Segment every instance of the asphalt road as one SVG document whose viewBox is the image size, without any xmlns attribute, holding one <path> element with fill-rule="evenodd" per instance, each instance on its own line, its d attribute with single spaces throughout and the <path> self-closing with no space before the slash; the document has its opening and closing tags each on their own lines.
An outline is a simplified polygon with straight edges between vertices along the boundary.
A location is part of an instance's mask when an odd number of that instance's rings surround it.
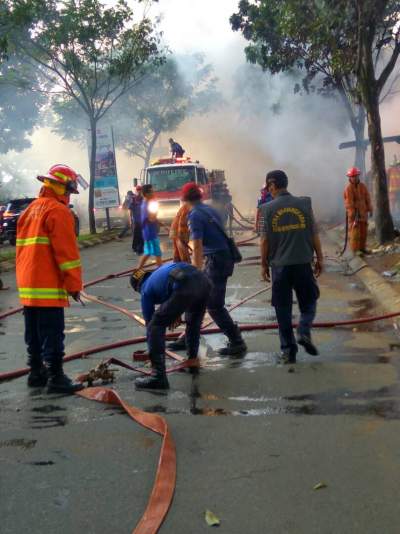
<svg viewBox="0 0 400 534">
<path fill-rule="evenodd" d="M 253 332 L 245 335 L 250 350 L 244 358 L 221 358 L 213 350 L 224 342 L 220 335 L 208 336 L 202 341 L 200 374 L 178 373 L 170 375 L 171 390 L 167 393 L 135 392 L 132 372 L 119 370 L 114 387 L 131 405 L 166 416 L 177 447 L 178 477 L 174 502 L 160 533 L 165 534 L 200 534 L 209 530 L 203 514 L 209 508 L 221 519 L 220 533 L 234 534 L 377 534 L 397 534 L 400 467 L 400 412 L 398 378 L 399 366 L 398 349 L 391 350 L 389 344 L 399 342 L 390 322 L 361 327 L 314 331 L 321 355 L 314 358 L 301 353 L 293 372 L 278 363 L 278 340 L 275 332 Z M 80 531 L 96 534 L 123 534 L 131 532 L 144 510 L 152 487 L 161 441 L 159 437 L 136 424 L 117 409 L 77 398 L 48 396 L 40 390 L 28 391 L 24 378 L 0 385 L 0 533 L 5 534 L 70 534 Z M 91 303 L 82 308 L 75 304 L 67 311 L 67 353 L 142 334 L 144 330 L 120 314 Z M 318 312 L 319 319 L 330 320 L 373 315 L 381 311 L 357 278 L 343 276 L 339 263 L 330 260 L 320 283 L 322 295 Z M 86 280 L 127 268 L 135 264 L 128 239 L 82 251 Z M 0 367 L 2 371 L 25 366 L 22 319 L 19 314 L 0 323 Z M 139 311 L 139 300 L 130 289 L 125 277 L 91 287 L 90 292 L 111 302 Z M 262 287 L 256 267 L 238 267 L 229 285 L 228 302 L 233 303 Z M 232 313 L 242 323 L 266 322 L 275 318 L 265 293 Z M 73 375 L 89 369 L 104 357 L 115 356 L 131 362 L 131 347 L 67 364 L 66 371 Z M 0 311 L 18 304 L 12 272 L 2 277 L 12 290 L 0 294 Z M 249 246 L 245 254 L 255 256 L 257 249 Z M 312 490 L 320 482 L 327 485 L 324 489 Z"/>
</svg>

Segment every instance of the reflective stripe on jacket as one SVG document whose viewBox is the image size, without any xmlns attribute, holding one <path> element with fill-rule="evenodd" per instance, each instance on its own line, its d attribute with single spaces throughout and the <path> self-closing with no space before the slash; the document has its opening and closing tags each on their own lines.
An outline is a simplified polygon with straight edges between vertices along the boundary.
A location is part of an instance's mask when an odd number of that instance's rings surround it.
<svg viewBox="0 0 400 534">
<path fill-rule="evenodd" d="M 82 287 L 81 262 L 75 234 L 73 215 L 69 209 L 52 190 L 43 187 L 38 198 L 22 213 L 18 220 L 17 229 L 16 275 L 20 301 L 25 306 L 50 307 L 63 307 L 68 306 L 68 292 L 80 291 Z"/>
</svg>

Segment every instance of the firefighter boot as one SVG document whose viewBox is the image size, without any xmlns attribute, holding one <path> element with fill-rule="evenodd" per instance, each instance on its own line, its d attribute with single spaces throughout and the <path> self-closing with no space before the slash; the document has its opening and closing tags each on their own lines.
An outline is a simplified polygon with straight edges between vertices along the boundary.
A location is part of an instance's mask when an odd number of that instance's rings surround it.
<svg viewBox="0 0 400 534">
<path fill-rule="evenodd" d="M 241 334 L 240 330 L 235 323 L 233 335 L 229 337 L 229 340 L 226 347 L 219 349 L 218 352 L 220 355 L 227 356 L 243 355 L 247 350 L 247 346 Z"/>
<path fill-rule="evenodd" d="M 185 350 L 186 348 L 186 341 L 185 336 L 183 336 L 167 344 L 168 349 L 172 350 L 173 351 Z"/>
<path fill-rule="evenodd" d="M 48 366 L 48 373 L 49 377 L 47 386 L 47 393 L 54 393 L 73 394 L 78 391 L 79 391 L 85 387 L 81 383 L 73 382 L 68 376 L 64 374 L 62 364 L 61 362 L 51 362 Z"/>
<path fill-rule="evenodd" d="M 42 387 L 46 386 L 48 380 L 48 376 L 47 369 L 44 365 L 40 357 L 34 356 L 28 356 L 28 365 L 30 368 L 30 370 L 27 381 L 28 387 L 36 388 L 37 387 Z"/>
<path fill-rule="evenodd" d="M 152 371 L 151 375 L 146 376 L 135 379 L 135 385 L 137 389 L 169 389 L 169 384 L 165 368 L 165 355 L 157 355 L 157 357 L 152 357 Z"/>
</svg>

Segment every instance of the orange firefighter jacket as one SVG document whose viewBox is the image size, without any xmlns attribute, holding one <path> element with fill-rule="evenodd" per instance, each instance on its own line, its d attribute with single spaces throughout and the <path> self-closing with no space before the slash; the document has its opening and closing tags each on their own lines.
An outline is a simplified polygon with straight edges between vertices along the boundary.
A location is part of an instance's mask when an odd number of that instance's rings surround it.
<svg viewBox="0 0 400 534">
<path fill-rule="evenodd" d="M 42 187 L 38 199 L 32 202 L 19 218 L 17 228 L 16 276 L 20 300 L 24 306 L 49 307 L 68 307 L 68 292 L 76 292 L 82 290 L 81 262 L 75 234 L 73 216 L 70 210 L 63 202 L 51 189 Z"/>
<path fill-rule="evenodd" d="M 349 183 L 345 189 L 344 194 L 344 202 L 349 222 L 353 222 L 357 220 L 361 222 L 368 222 L 368 214 L 373 212 L 369 191 L 364 183 L 361 182 L 357 184 L 353 184 Z"/>
</svg>

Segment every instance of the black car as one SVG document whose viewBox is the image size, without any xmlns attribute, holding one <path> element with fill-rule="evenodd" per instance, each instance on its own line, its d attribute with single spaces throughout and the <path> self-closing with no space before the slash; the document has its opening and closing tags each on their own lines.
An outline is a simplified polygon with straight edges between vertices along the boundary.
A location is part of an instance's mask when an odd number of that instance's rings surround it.
<svg viewBox="0 0 400 534">
<path fill-rule="evenodd" d="M 9 202 L 3 215 L 2 222 L 0 225 L 0 242 L 8 241 L 12 245 L 16 245 L 16 236 L 17 222 L 20 215 L 36 198 L 23 198 L 21 199 L 14 199 Z M 75 211 L 71 208 L 75 222 L 75 229 L 76 235 L 79 235 L 79 218 Z"/>
</svg>

